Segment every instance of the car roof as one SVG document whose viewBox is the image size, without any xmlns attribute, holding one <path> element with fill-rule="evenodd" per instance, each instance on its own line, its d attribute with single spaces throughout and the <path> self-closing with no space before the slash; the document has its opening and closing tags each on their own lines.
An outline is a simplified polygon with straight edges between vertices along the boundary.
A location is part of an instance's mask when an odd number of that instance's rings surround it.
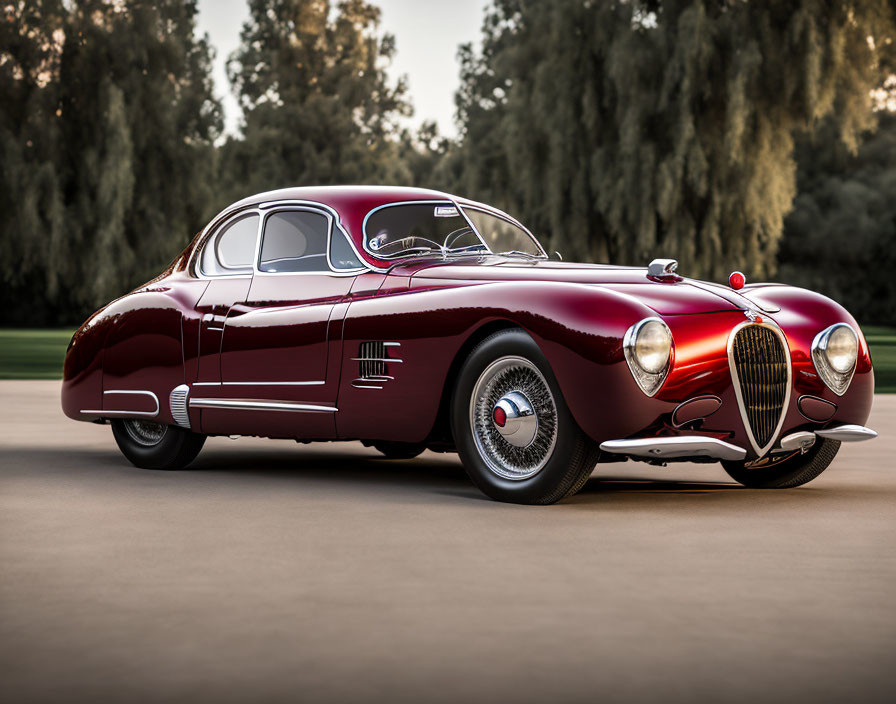
<svg viewBox="0 0 896 704">
<path fill-rule="evenodd" d="M 207 226 L 205 233 L 226 217 L 242 209 L 278 203 L 303 202 L 323 205 L 333 210 L 338 215 L 339 223 L 351 239 L 357 251 L 367 263 L 377 267 L 389 264 L 374 257 L 363 247 L 363 219 L 370 211 L 382 205 L 412 201 L 438 201 L 449 200 L 464 206 L 479 207 L 517 222 L 514 218 L 491 206 L 441 191 L 414 187 L 373 185 L 339 185 L 283 188 L 255 194 L 232 204 L 219 213 Z"/>
<path fill-rule="evenodd" d="M 338 185 L 330 186 L 293 187 L 274 190 L 256 194 L 239 201 L 228 207 L 227 210 L 269 202 L 299 200 L 313 201 L 334 207 L 352 198 L 380 200 L 386 202 L 409 200 L 456 199 L 457 197 L 441 191 L 413 187 L 369 185 Z"/>
</svg>

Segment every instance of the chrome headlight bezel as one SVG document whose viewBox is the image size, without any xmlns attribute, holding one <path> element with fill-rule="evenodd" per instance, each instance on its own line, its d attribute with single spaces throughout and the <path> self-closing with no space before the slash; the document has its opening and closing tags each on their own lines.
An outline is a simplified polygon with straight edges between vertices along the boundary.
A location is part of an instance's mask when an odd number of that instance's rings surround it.
<svg viewBox="0 0 896 704">
<path fill-rule="evenodd" d="M 672 363 L 674 348 L 674 342 L 671 332 L 666 324 L 661 318 L 651 316 L 632 325 L 626 332 L 623 339 L 623 348 L 626 361 L 630 371 L 641 390 L 649 397 L 654 396 L 662 386 L 667 376 Z M 661 370 L 656 372 L 649 371 L 640 363 L 637 345 L 639 336 L 646 327 L 655 324 L 659 324 L 665 332 L 668 339 L 668 351 L 665 363 Z"/>
<path fill-rule="evenodd" d="M 840 322 L 830 326 L 817 334 L 812 342 L 811 355 L 815 368 L 825 385 L 838 396 L 842 396 L 848 389 L 855 372 L 860 346 L 858 333 L 850 324 Z M 837 371 L 828 358 L 828 346 L 833 334 L 839 329 L 846 329 L 851 333 L 855 342 L 855 354 L 851 365 L 844 371 Z"/>
</svg>

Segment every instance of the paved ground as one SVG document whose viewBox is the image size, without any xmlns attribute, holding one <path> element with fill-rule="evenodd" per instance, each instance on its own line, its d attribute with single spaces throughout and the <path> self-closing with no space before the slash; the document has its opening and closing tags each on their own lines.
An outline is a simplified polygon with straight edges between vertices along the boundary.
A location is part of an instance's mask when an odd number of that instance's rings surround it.
<svg viewBox="0 0 896 704">
<path fill-rule="evenodd" d="M 894 701 L 896 691 L 896 396 L 879 396 L 870 422 L 884 437 L 870 443 L 844 447 L 834 466 L 812 484 L 799 490 L 764 492 L 739 488 L 714 466 L 609 465 L 568 503 L 541 509 L 485 501 L 468 483 L 455 457 L 427 454 L 414 461 L 391 463 L 354 443 L 303 447 L 283 441 L 211 440 L 192 471 L 172 473 L 135 470 L 118 454 L 108 428 L 70 422 L 60 414 L 55 382 L 0 382 L 0 701 L 380 701 L 384 702 L 747 701 L 777 702 Z"/>
</svg>

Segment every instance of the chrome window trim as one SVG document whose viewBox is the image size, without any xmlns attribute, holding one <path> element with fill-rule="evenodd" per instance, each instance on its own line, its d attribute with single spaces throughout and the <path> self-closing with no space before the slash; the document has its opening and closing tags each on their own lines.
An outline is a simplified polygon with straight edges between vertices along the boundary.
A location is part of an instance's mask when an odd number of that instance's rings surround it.
<svg viewBox="0 0 896 704">
<path fill-rule="evenodd" d="M 111 415 L 122 416 L 157 417 L 160 410 L 159 400 L 156 394 L 147 390 L 116 390 L 104 390 L 103 395 L 145 395 L 151 397 L 155 403 L 156 409 L 152 411 L 103 410 L 89 409 L 81 409 L 81 413 L 94 415 L 107 416 Z"/>
<path fill-rule="evenodd" d="M 766 319 L 759 323 L 754 323 L 749 320 L 744 321 L 735 326 L 729 333 L 726 351 L 728 359 L 728 363 L 738 407 L 745 431 L 753 449 L 759 458 L 763 457 L 774 445 L 782 429 L 788 412 L 793 383 L 791 354 L 786 336 L 780 327 Z M 755 325 L 769 329 L 777 336 L 782 345 L 786 360 L 787 381 L 782 409 L 779 420 L 769 441 L 765 447 L 759 447 L 754 436 L 747 413 L 734 360 L 733 347 L 737 333 L 742 329 L 750 325 Z"/>
<path fill-rule="evenodd" d="M 254 274 L 262 276 L 303 275 L 317 275 L 326 274 L 338 276 L 355 276 L 366 269 L 362 268 L 342 269 L 334 267 L 330 257 L 332 242 L 337 223 L 335 218 L 329 210 L 310 204 L 299 203 L 293 204 L 275 203 L 263 208 L 261 225 L 256 244 L 256 251 L 254 265 Z M 308 212 L 321 215 L 327 219 L 327 233 L 325 257 L 327 268 L 310 271 L 288 272 L 269 272 L 260 270 L 261 262 L 260 258 L 264 239 L 264 231 L 268 218 L 281 212 Z M 352 246 L 352 250 L 359 260 L 363 263 L 363 259 Z M 350 244 L 350 238 L 340 229 L 341 233 Z"/>
<path fill-rule="evenodd" d="M 369 218 L 376 212 L 385 208 L 409 205 L 450 205 L 456 208 L 459 214 L 465 221 L 489 253 L 491 252 L 472 222 L 458 203 L 449 198 L 442 199 L 432 199 L 401 201 L 396 201 L 382 204 L 373 208 L 367 212 L 362 222 L 361 233 L 364 251 L 372 257 L 379 260 L 392 262 L 391 266 L 408 257 L 385 258 L 370 250 L 367 245 L 368 241 L 366 229 Z M 379 269 L 379 271 L 386 271 L 386 269 Z"/>
<path fill-rule="evenodd" d="M 268 272 L 258 272 L 257 267 L 253 267 L 253 273 L 234 275 L 206 275 L 201 272 L 198 258 L 210 239 L 225 224 L 235 217 L 256 211 L 260 216 L 259 230 L 256 236 L 256 255 L 258 252 L 264 219 L 263 212 L 283 206 L 306 206 L 314 209 L 318 209 L 331 216 L 336 226 L 361 264 L 361 268 L 347 269 L 332 268 L 331 273 L 339 275 L 355 275 L 369 271 L 384 273 L 386 269 L 372 265 L 362 256 L 341 220 L 338 212 L 330 206 L 320 202 L 298 199 L 283 199 L 243 205 L 236 207 L 232 205 L 218 213 L 202 230 L 199 239 L 188 260 L 186 269 L 197 278 L 207 280 L 222 278 L 252 278 L 255 272 L 265 276 Z M 329 238 L 327 256 L 329 265 L 329 246 Z M 307 272 L 311 273 L 328 273 L 326 272 Z"/>
<path fill-rule="evenodd" d="M 258 251 L 258 243 L 264 218 L 262 213 L 256 206 L 249 206 L 239 209 L 227 215 L 214 219 L 205 229 L 189 260 L 187 267 L 196 277 L 203 280 L 252 278 L 254 269 L 250 267 L 248 271 L 234 274 L 207 274 L 201 270 L 201 254 L 223 230 L 227 226 L 242 217 L 254 214 L 259 216 L 259 223 L 256 233 L 255 251 Z"/>
<path fill-rule="evenodd" d="M 323 211 L 331 216 L 335 227 L 342 235 L 362 266 L 354 269 L 333 269 L 334 273 L 356 274 L 371 270 L 380 272 L 385 271 L 369 264 L 358 250 L 355 244 L 341 220 L 339 212 L 334 208 L 321 202 L 296 199 L 286 199 L 284 200 L 262 202 L 257 207 L 261 210 L 265 210 L 289 206 L 305 206 Z M 328 240 L 328 249 L 327 253 L 328 263 L 332 266 L 329 260 L 329 248 L 330 240 Z"/>
<path fill-rule="evenodd" d="M 468 209 L 477 211 L 497 218 L 505 221 L 521 229 L 536 245 L 541 252 L 541 257 L 550 258 L 543 246 L 530 230 L 515 219 L 501 211 L 493 211 L 481 206 L 465 205 L 460 206 L 461 211 Z M 477 228 L 476 233 L 483 239 Z M 499 253 L 491 252 L 494 254 L 501 254 Z"/>
<path fill-rule="evenodd" d="M 313 404 L 297 403 L 289 401 L 266 400 L 260 399 L 229 399 L 207 398 L 190 398 L 189 403 L 190 407 L 232 410 L 253 410 L 299 412 L 317 412 L 330 413 L 338 411 L 336 407 Z"/>
<path fill-rule="evenodd" d="M 811 351 L 810 355 L 815 368 L 826 387 L 832 391 L 838 396 L 843 396 L 848 390 L 855 373 L 859 354 L 861 350 L 861 344 L 858 331 L 846 322 L 840 322 L 829 326 L 815 336 L 811 345 Z M 831 367 L 825 354 L 828 342 L 833 331 L 840 327 L 845 327 L 850 329 L 855 337 L 857 345 L 856 357 L 851 368 L 848 372 L 838 372 Z M 837 387 L 833 382 L 836 378 L 842 382 L 842 388 Z"/>
</svg>

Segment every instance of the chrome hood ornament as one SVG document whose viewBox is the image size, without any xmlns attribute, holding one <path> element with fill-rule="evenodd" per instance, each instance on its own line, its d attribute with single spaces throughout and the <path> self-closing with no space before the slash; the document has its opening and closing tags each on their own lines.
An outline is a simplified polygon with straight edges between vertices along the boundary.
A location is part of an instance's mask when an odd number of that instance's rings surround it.
<svg viewBox="0 0 896 704">
<path fill-rule="evenodd" d="M 647 277 L 665 278 L 674 276 L 678 266 L 677 260 L 671 259 L 655 259 L 648 264 Z"/>
</svg>

